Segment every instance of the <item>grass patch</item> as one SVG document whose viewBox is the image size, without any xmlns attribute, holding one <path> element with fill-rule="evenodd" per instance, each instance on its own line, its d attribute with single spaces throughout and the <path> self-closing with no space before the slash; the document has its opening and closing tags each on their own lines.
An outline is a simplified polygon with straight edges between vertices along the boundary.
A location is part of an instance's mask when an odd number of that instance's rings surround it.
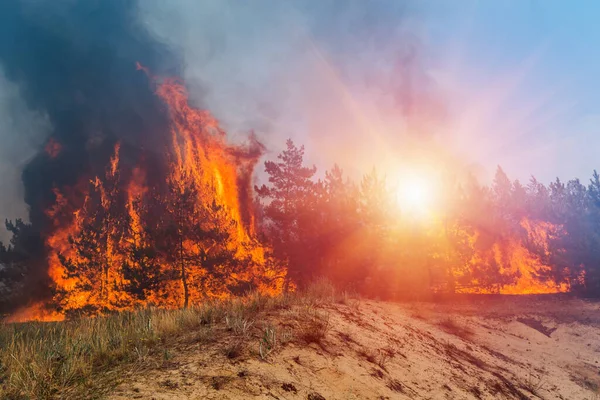
<svg viewBox="0 0 600 400">
<path fill-rule="evenodd" d="M 14 324 L 0 323 L 0 398 L 15 399 L 89 399 L 102 398 L 116 385 L 121 374 L 108 372 L 117 368 L 146 363 L 151 360 L 169 361 L 175 356 L 174 349 L 179 345 L 201 345 L 217 341 L 222 344 L 222 355 L 229 359 L 235 359 L 244 354 L 248 340 L 259 340 L 259 353 L 264 359 L 278 347 L 296 340 L 306 343 L 322 343 L 330 328 L 329 315 L 321 310 L 321 306 L 337 302 L 350 302 L 350 295 L 338 293 L 330 283 L 321 279 L 305 290 L 274 297 L 251 293 L 243 297 L 222 301 L 210 301 L 187 309 L 169 310 L 150 308 L 113 314 L 100 317 L 50 323 L 35 322 Z M 270 311 L 288 310 L 294 321 L 283 328 L 267 324 L 262 328 L 257 327 L 255 321 L 267 318 Z"/>
<path fill-rule="evenodd" d="M 330 323 L 329 314 L 322 313 L 315 309 L 312 308 L 300 313 L 300 325 L 298 337 L 307 344 L 315 343 L 321 345 L 330 330 Z"/>
<path fill-rule="evenodd" d="M 92 383 L 92 378 L 104 371 L 126 363 L 143 362 L 167 338 L 179 331 L 186 330 L 193 326 L 199 326 L 201 317 L 203 313 L 203 309 L 168 311 L 147 309 L 134 312 L 126 312 L 103 317 L 56 323 L 44 323 L 4 324 L 0 326 L 0 362 L 3 367 L 1 373 L 0 398 L 23 399 L 80 398 L 84 395 L 88 398 L 100 397 L 102 393 Z M 166 354 L 163 348 L 162 357 Z"/>
</svg>

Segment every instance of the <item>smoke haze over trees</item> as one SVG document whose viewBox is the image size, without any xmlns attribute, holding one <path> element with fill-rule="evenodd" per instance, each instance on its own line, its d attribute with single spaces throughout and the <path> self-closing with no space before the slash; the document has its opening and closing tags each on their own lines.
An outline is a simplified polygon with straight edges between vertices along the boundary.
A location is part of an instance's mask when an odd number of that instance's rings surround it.
<svg viewBox="0 0 600 400">
<path fill-rule="evenodd" d="M 69 313 L 95 313 L 147 303 L 169 306 L 187 305 L 212 295 L 243 292 L 253 287 L 276 284 L 278 290 L 306 284 L 318 276 L 326 276 L 338 285 L 372 296 L 387 298 L 424 298 L 435 292 L 490 293 L 547 293 L 569 291 L 586 296 L 600 296 L 600 256 L 597 250 L 600 238 L 600 178 L 596 172 L 586 186 L 576 179 L 565 183 L 558 180 L 546 186 L 533 178 L 526 185 L 511 181 L 500 167 L 491 186 L 481 186 L 473 178 L 457 182 L 449 175 L 443 175 L 444 206 L 433 215 L 425 217 L 398 204 L 394 192 L 384 176 L 373 170 L 357 182 L 348 179 L 337 165 L 325 173 L 325 179 L 315 179 L 316 168 L 304 165 L 304 149 L 287 140 L 287 147 L 276 160 L 264 163 L 270 182 L 255 189 L 261 203 L 258 215 L 258 237 L 273 248 L 273 256 L 266 270 L 250 253 L 235 251 L 237 222 L 216 202 L 197 202 L 198 190 L 207 190 L 185 175 L 169 183 L 165 190 L 150 188 L 150 195 L 126 199 L 116 183 L 118 170 L 108 168 L 104 176 L 90 184 L 90 194 L 80 214 L 81 228 L 69 236 L 71 257 L 59 255 L 66 279 L 77 277 L 76 287 L 62 286 L 54 297 L 54 306 Z M 14 294 L 23 290 L 23 277 L 29 273 L 28 264 L 44 246 L 30 226 L 19 221 L 7 226 L 14 235 L 10 245 L 1 247 L 3 298 L 5 306 L 14 300 Z M 287 276 L 271 268 L 278 264 L 287 267 Z M 254 246 L 251 239 L 241 246 Z"/>
<path fill-rule="evenodd" d="M 290 276 L 304 283 L 312 277 L 324 275 L 367 294 L 389 297 L 425 296 L 432 290 L 490 293 L 539 293 L 569 290 L 581 294 L 595 296 L 600 295 L 598 246 L 600 223 L 600 178 L 596 172 L 586 186 L 576 179 L 565 183 L 557 180 L 546 187 L 534 178 L 526 185 L 510 180 L 499 166 L 491 187 L 481 186 L 473 178 L 457 183 L 450 174 L 443 176 L 443 206 L 425 220 L 395 203 L 395 195 L 383 178 L 375 171 L 365 176 L 359 184 L 344 178 L 341 169 L 336 166 L 325 174 L 325 180 L 314 180 L 316 169 L 304 166 L 302 162 L 304 149 L 289 141 L 277 162 L 267 161 L 265 165 L 270 184 L 257 188 L 258 197 L 265 199 L 263 231 L 274 247 L 275 254 L 288 262 Z"/>
</svg>

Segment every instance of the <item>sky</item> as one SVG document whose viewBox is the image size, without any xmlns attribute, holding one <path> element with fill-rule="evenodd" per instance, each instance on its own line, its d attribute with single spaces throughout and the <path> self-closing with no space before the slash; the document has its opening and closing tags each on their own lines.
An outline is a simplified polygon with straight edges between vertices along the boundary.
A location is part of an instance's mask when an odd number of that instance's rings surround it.
<svg viewBox="0 0 600 400">
<path fill-rule="evenodd" d="M 600 148 L 600 84 L 597 75 L 600 70 L 600 26 L 594 19 L 600 12 L 599 1 L 520 0 L 484 1 L 316 0 L 293 1 L 257 0 L 250 2 L 227 0 L 146 0 L 139 4 L 139 20 L 155 37 L 183 54 L 183 75 L 195 105 L 211 110 L 236 140 L 242 140 L 251 129 L 267 144 L 267 158 L 274 158 L 289 137 L 306 146 L 308 163 L 315 163 L 322 171 L 337 162 L 351 175 L 358 176 L 374 167 L 390 170 L 415 159 L 407 149 L 419 148 L 418 154 L 430 153 L 477 170 L 486 181 L 500 164 L 511 178 L 526 181 L 532 174 L 542 181 L 579 177 L 585 182 L 598 165 L 596 153 Z M 29 110 L 15 85 L 5 78 L 0 67 L 0 218 L 26 217 L 27 211 L 22 200 L 21 169 L 41 146 L 50 128 L 43 112 Z"/>
<path fill-rule="evenodd" d="M 440 74 L 465 95 L 455 97 L 465 101 L 458 107 L 457 114 L 464 113 L 466 120 L 480 113 L 480 124 L 471 123 L 476 133 L 465 134 L 469 141 L 477 137 L 473 144 L 478 150 L 473 153 L 483 165 L 500 164 L 513 176 L 525 180 L 530 173 L 546 182 L 558 176 L 562 179 L 578 177 L 585 181 L 598 166 L 596 153 L 600 146 L 600 81 L 597 76 L 600 66 L 600 27 L 594 17 L 600 10 L 600 2 L 589 1 L 521 0 L 517 1 L 466 1 L 451 5 L 442 10 L 436 6 L 440 2 L 429 2 L 426 12 L 428 41 L 439 64 Z"/>
</svg>

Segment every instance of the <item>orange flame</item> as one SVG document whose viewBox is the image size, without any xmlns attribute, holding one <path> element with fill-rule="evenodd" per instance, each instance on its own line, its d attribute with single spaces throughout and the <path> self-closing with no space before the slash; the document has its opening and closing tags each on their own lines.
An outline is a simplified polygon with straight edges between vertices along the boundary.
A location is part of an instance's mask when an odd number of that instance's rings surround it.
<svg viewBox="0 0 600 400">
<path fill-rule="evenodd" d="M 95 307 L 98 311 L 91 314 L 152 304 L 167 307 L 179 307 L 182 303 L 180 282 L 176 279 L 161 280 L 161 285 L 142 299 L 132 296 L 125 288 L 131 283 L 124 274 L 123 265 L 136 265 L 128 249 L 154 246 L 148 242 L 145 226 L 147 215 L 141 211 L 140 204 L 148 203 L 155 194 L 150 188 L 148 174 L 141 164 L 126 171 L 120 162 L 121 147 L 118 142 L 103 175 L 81 180 L 75 187 L 55 189 L 55 203 L 45 212 L 53 224 L 51 232 L 46 238 L 48 271 L 58 294 L 54 302 L 61 304 L 61 312 L 48 311 L 45 303 L 38 303 L 20 310 L 11 317 L 10 321 L 42 320 L 46 321 L 65 319 L 65 313 Z M 227 143 L 225 133 L 210 113 L 192 108 L 187 101 L 187 92 L 179 82 L 173 79 L 167 79 L 157 86 L 157 95 L 162 98 L 168 107 L 171 124 L 171 148 L 167 149 L 165 160 L 168 171 L 162 182 L 170 182 L 183 193 L 186 184 L 195 188 L 197 207 L 213 210 L 207 221 L 197 221 L 201 224 L 222 224 L 221 228 L 231 232 L 226 247 L 246 265 L 230 271 L 223 277 L 213 278 L 210 271 L 202 265 L 190 265 L 189 279 L 197 283 L 190 290 L 190 299 L 195 302 L 208 298 L 224 298 L 232 295 L 226 286 L 246 281 L 263 293 L 276 294 L 282 290 L 285 270 L 269 261 L 264 248 L 254 238 L 252 210 L 244 196 L 244 174 L 257 160 L 251 149 Z M 197 255 L 208 254 L 223 243 L 203 244 L 184 237 L 183 245 L 187 251 Z M 84 265 L 87 269 L 81 274 L 69 272 L 65 265 Z M 161 258 L 161 272 L 174 268 L 167 259 Z M 91 263 L 89 255 L 90 250 L 94 257 Z M 215 267 L 226 272 L 225 266 Z M 138 69 L 149 72 L 138 64 Z"/>
<path fill-rule="evenodd" d="M 51 322 L 62 321 L 65 319 L 65 315 L 54 310 L 48 310 L 43 302 L 39 302 L 30 306 L 19 309 L 5 319 L 5 322 L 12 323 L 18 323 L 31 321 L 46 322 Z"/>
<path fill-rule="evenodd" d="M 532 294 L 541 294 L 564 293 L 570 291 L 570 283 L 558 283 L 551 279 L 543 279 L 544 273 L 550 271 L 551 267 L 542 263 L 539 259 L 516 238 L 509 238 L 502 251 L 498 243 L 494 244 L 492 251 L 495 261 L 504 266 L 500 272 L 508 275 L 516 273 L 518 277 L 514 283 L 491 289 L 483 288 L 479 281 L 474 280 L 469 287 L 460 289 L 461 293 L 491 293 L 517 295 Z M 527 232 L 528 238 L 547 253 L 549 244 L 548 242 L 550 237 L 557 234 L 560 228 L 548 222 L 534 221 L 525 218 L 520 221 L 521 227 Z"/>
</svg>

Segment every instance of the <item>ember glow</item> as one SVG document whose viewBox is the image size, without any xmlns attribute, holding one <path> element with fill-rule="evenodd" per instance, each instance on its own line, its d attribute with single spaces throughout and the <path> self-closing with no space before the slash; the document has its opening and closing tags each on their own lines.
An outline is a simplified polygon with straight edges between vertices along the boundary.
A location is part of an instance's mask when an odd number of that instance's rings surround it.
<svg viewBox="0 0 600 400">
<path fill-rule="evenodd" d="M 47 143 L 45 147 L 45 151 L 51 159 L 52 158 L 56 158 L 59 154 L 61 150 L 61 145 L 57 141 L 52 138 L 51 138 Z"/>
</svg>

